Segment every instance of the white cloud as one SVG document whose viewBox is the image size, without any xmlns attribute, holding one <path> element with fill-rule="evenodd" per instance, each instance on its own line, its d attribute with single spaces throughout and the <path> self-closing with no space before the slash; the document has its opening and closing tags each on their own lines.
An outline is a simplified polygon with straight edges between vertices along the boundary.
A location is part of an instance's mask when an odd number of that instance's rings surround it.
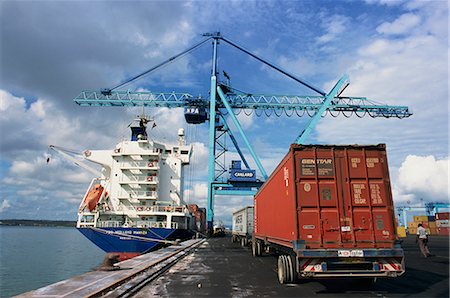
<svg viewBox="0 0 450 298">
<path fill-rule="evenodd" d="M 424 199 L 431 201 L 447 201 L 449 197 L 449 170 L 450 162 L 448 157 L 441 159 L 437 159 L 433 156 L 424 156 L 408 155 L 404 161 L 398 171 L 398 183 L 397 185 L 401 194 L 416 194 L 420 196 L 424 196 Z"/>
<path fill-rule="evenodd" d="M 11 207 L 8 200 L 6 199 L 4 199 L 0 205 L 0 213 L 5 211 L 6 210 Z"/>
<path fill-rule="evenodd" d="M 376 4 L 390 6 L 397 6 L 402 4 L 407 0 L 366 0 L 364 1 L 368 4 Z"/>
<path fill-rule="evenodd" d="M 208 191 L 207 184 L 205 183 L 195 183 L 192 188 L 193 189 L 186 189 L 184 192 L 184 199 L 187 203 L 200 205 L 198 206 L 202 207 L 206 207 L 207 189 Z"/>
<path fill-rule="evenodd" d="M 398 18 L 392 22 L 385 22 L 378 26 L 376 30 L 380 33 L 387 34 L 387 35 L 396 34 L 404 34 L 409 32 L 409 31 L 420 23 L 420 16 L 411 13 L 407 13 L 402 15 Z"/>
<path fill-rule="evenodd" d="M 447 21 L 440 16 L 444 14 L 442 10 L 419 11 L 424 25 L 413 34 L 400 38 L 380 38 L 376 36 L 368 40 L 366 44 L 360 47 L 351 63 L 346 70 L 350 75 L 351 83 L 343 94 L 350 96 L 366 96 L 372 100 L 390 105 L 407 105 L 415 114 L 411 117 L 403 120 L 391 119 L 372 119 L 368 117 L 361 119 L 354 116 L 348 119 L 341 117 L 334 119 L 328 116 L 319 122 L 316 132 L 316 137 L 321 142 L 332 143 L 387 143 L 390 164 L 396 168 L 400 167 L 400 162 L 410 155 L 423 155 L 448 156 L 448 73 L 447 64 L 442 62 L 448 60 L 448 50 L 447 37 L 442 36 L 441 26 L 447 26 Z M 326 85 L 334 84 L 330 82 Z"/>
<path fill-rule="evenodd" d="M 319 44 L 323 44 L 332 41 L 338 37 L 342 33 L 346 30 L 350 22 L 349 18 L 343 15 L 332 15 L 334 16 L 323 17 L 322 22 L 322 26 L 325 30 L 326 33 L 316 38 L 316 40 Z"/>
</svg>

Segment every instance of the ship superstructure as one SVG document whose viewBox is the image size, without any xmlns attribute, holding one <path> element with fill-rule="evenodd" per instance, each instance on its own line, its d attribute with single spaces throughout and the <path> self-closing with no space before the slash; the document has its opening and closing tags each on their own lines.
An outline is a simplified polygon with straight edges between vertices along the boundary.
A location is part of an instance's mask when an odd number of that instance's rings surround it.
<svg viewBox="0 0 450 298">
<path fill-rule="evenodd" d="M 165 243 L 190 236 L 190 228 L 194 225 L 190 213 L 183 200 L 182 194 L 183 186 L 184 167 L 189 164 L 193 146 L 186 145 L 183 128 L 178 130 L 178 145 L 169 145 L 149 139 L 146 130 L 149 120 L 141 116 L 131 128 L 131 140 L 119 142 L 113 150 L 87 150 L 83 152 L 84 159 L 102 166 L 101 176 L 93 179 L 79 207 L 77 227 L 85 236 L 106 252 L 115 252 L 121 254 L 123 258 L 129 257 L 149 251 L 161 243 Z"/>
</svg>

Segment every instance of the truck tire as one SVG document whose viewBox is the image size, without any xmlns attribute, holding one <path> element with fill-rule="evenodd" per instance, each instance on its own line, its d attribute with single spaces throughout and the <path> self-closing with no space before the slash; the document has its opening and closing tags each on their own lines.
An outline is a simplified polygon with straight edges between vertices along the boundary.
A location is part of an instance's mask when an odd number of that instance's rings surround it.
<svg viewBox="0 0 450 298">
<path fill-rule="evenodd" d="M 287 270 L 288 280 L 289 283 L 295 283 L 297 280 L 298 274 L 297 276 L 296 263 L 294 257 L 290 255 L 286 255 Z"/>
<path fill-rule="evenodd" d="M 287 282 L 286 262 L 284 255 L 282 255 L 278 257 L 278 266 L 277 270 L 278 278 L 280 284 L 286 284 Z"/>
<path fill-rule="evenodd" d="M 262 251 L 261 247 L 262 245 L 260 241 L 255 240 L 255 241 L 252 242 L 252 254 L 254 257 L 258 257 L 262 255 Z"/>
<path fill-rule="evenodd" d="M 297 273 L 294 267 L 294 265 L 292 257 L 288 255 L 282 255 L 278 257 L 278 279 L 280 283 L 281 284 L 294 283 L 297 279 Z"/>
<path fill-rule="evenodd" d="M 241 244 L 241 247 L 245 247 L 246 245 L 246 239 L 245 238 L 241 238 L 241 242 L 240 240 Z"/>
<path fill-rule="evenodd" d="M 256 244 L 256 248 L 257 256 L 262 256 L 262 243 L 259 241 L 257 241 Z"/>
<path fill-rule="evenodd" d="M 257 242 L 256 240 L 252 242 L 252 253 L 253 257 L 257 257 L 258 256 L 257 251 L 256 244 L 257 246 Z"/>
</svg>

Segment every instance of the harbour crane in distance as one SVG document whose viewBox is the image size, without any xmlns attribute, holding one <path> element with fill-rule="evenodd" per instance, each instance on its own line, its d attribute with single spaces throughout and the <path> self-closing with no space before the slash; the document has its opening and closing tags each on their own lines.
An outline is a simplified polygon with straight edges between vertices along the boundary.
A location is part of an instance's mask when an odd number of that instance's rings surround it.
<svg viewBox="0 0 450 298">
<path fill-rule="evenodd" d="M 83 91 L 73 99 L 80 106 L 126 107 L 137 106 L 177 108 L 184 108 L 186 122 L 192 124 L 201 124 L 209 121 L 207 222 L 209 229 L 213 227 L 214 211 L 214 199 L 216 195 L 254 195 L 268 176 L 236 116 L 242 110 L 251 110 L 257 115 L 273 115 L 302 116 L 307 115 L 312 117 L 295 139 L 295 143 L 304 144 L 308 137 L 322 117 L 326 114 L 336 117 L 341 114 L 347 117 L 354 115 L 361 118 L 367 115 L 374 118 L 407 118 L 413 114 L 407 106 L 396 106 L 379 104 L 364 97 L 352 97 L 342 96 L 342 92 L 349 86 L 349 79 L 347 75 L 342 76 L 330 91 L 326 92 L 288 72 L 280 67 L 260 57 L 217 32 L 204 34 L 205 39 L 176 55 L 141 73 L 110 88 L 91 91 Z M 235 90 L 229 84 L 218 81 L 219 71 L 217 61 L 219 40 L 252 57 L 265 65 L 313 91 L 313 95 L 272 95 L 248 93 Z M 186 54 L 197 49 L 209 41 L 213 45 L 209 97 L 194 96 L 186 92 L 179 93 L 155 92 L 123 90 L 118 89 L 147 75 Z M 264 179 L 256 180 L 256 176 L 238 183 L 224 180 L 224 175 L 227 171 L 226 165 L 222 164 L 219 159 L 226 151 L 222 140 L 229 136 L 246 169 L 235 169 L 235 171 L 251 171 L 248 163 L 227 121 L 233 123 Z"/>
</svg>

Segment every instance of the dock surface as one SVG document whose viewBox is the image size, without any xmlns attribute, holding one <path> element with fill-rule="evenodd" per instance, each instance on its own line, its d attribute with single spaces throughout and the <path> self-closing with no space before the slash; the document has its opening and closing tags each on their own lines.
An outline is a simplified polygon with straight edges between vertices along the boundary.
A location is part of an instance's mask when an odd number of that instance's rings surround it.
<svg viewBox="0 0 450 298">
<path fill-rule="evenodd" d="M 110 272 L 94 271 L 23 294 L 17 297 L 160 297 L 195 297 L 199 296 L 208 297 L 449 297 L 449 237 L 437 236 L 431 237 L 429 245 L 431 252 L 436 256 L 428 258 L 421 257 L 414 235 L 403 239 L 403 247 L 405 251 L 406 274 L 397 278 L 380 278 L 374 285 L 369 287 L 356 279 L 314 280 L 303 280 L 296 284 L 280 285 L 277 279 L 277 257 L 273 254 L 256 257 L 252 257 L 250 247 L 243 248 L 237 243 L 232 243 L 230 237 L 186 241 L 177 246 L 172 246 L 119 263 L 122 269 Z M 134 273 L 140 273 L 128 279 Z"/>
<path fill-rule="evenodd" d="M 230 238 L 210 238 L 191 254 L 179 262 L 153 282 L 139 291 L 136 297 L 179 297 L 188 296 L 195 297 L 199 296 L 218 297 L 449 297 L 449 238 L 440 236 L 431 237 L 429 245 L 431 252 L 437 256 L 426 258 L 421 256 L 413 235 L 403 240 L 403 247 L 405 251 L 406 273 L 398 278 L 381 278 L 370 288 L 355 280 L 304 280 L 297 284 L 287 285 L 282 285 L 278 283 L 276 270 L 277 266 L 277 258 L 273 255 L 266 255 L 258 258 L 252 257 L 250 247 L 242 248 L 238 243 L 231 243 Z"/>
</svg>

